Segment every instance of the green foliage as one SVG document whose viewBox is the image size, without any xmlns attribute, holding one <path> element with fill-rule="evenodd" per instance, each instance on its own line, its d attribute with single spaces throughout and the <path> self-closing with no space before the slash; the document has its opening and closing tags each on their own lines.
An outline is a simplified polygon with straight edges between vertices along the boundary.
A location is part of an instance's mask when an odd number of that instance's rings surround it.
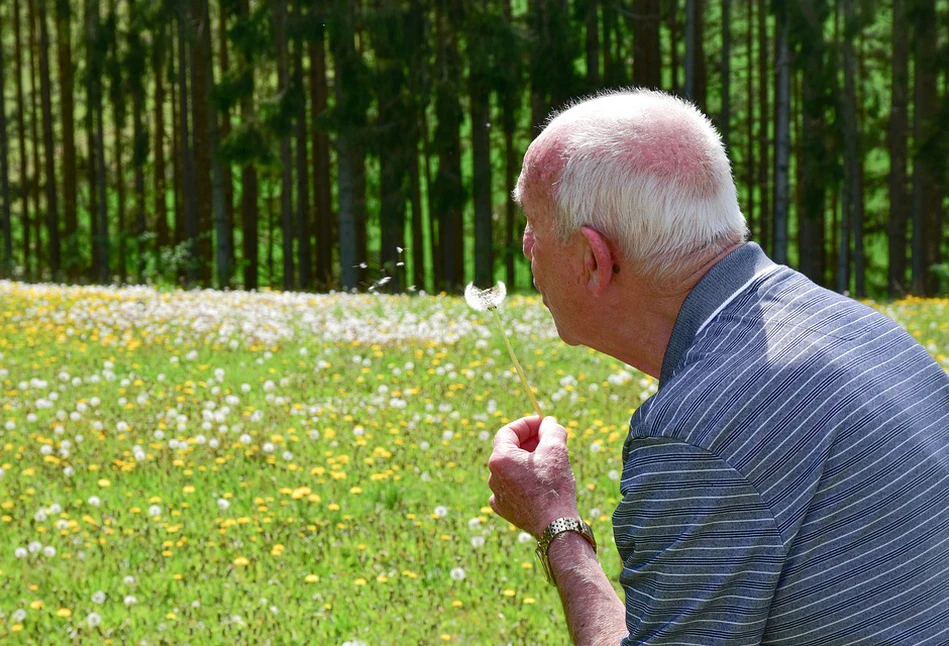
<svg viewBox="0 0 949 646">
<path fill-rule="evenodd" d="M 272 140 L 259 124 L 251 122 L 245 122 L 234 127 L 227 138 L 222 141 L 220 153 L 231 163 L 240 166 L 255 163 L 265 166 L 277 164 L 277 159 Z"/>
</svg>

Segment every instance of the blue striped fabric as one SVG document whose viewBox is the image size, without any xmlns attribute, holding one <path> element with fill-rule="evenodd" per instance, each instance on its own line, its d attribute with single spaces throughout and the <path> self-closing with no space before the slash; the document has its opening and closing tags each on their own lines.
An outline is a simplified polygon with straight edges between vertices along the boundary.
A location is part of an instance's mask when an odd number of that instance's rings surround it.
<svg viewBox="0 0 949 646">
<path fill-rule="evenodd" d="M 867 307 L 819 287 L 791 269 L 773 264 L 755 244 L 748 243 L 717 264 L 689 295 L 678 318 L 664 361 L 659 392 L 634 412 L 623 454 L 622 500 L 612 519 L 622 563 L 629 633 L 623 644 L 771 644 L 836 646 L 847 644 L 949 644 L 949 375 L 897 324 Z"/>
</svg>

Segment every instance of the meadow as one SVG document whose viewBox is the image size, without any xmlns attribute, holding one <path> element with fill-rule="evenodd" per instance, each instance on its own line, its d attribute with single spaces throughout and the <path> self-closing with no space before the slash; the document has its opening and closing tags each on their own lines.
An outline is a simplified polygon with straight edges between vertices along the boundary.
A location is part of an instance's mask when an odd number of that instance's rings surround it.
<svg viewBox="0 0 949 646">
<path fill-rule="evenodd" d="M 492 321 L 457 297 L 176 291 L 147 288 L 66 287 L 0 282 L 0 642 L 16 644 L 562 644 L 567 638 L 556 590 L 546 584 L 533 556 L 534 540 L 490 512 L 486 465 L 496 428 L 532 411 Z M 658 388 L 656 381 L 615 360 L 560 342 L 545 308 L 536 297 L 512 296 L 502 306 L 502 319 L 543 409 L 568 427 L 582 513 L 598 533 L 601 563 L 613 581 L 621 568 L 612 542 L 610 516 L 619 498 L 620 453 L 629 414 Z M 949 370 L 949 300 L 909 300 L 874 305 L 900 322 Z"/>
</svg>

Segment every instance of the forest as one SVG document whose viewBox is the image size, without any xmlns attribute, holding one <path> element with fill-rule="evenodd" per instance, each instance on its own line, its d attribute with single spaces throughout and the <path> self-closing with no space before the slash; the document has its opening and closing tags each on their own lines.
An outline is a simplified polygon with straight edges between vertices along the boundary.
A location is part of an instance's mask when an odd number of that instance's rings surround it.
<svg viewBox="0 0 949 646">
<path fill-rule="evenodd" d="M 551 111 L 602 89 L 641 85 L 685 96 L 708 113 L 723 135 L 751 235 L 776 261 L 794 266 L 822 285 L 860 297 L 934 296 L 949 288 L 945 215 L 949 181 L 949 1 L 924 0 L 4 0 L 0 6 L 0 276 L 22 281 L 317 291 L 454 292 L 470 280 L 484 286 L 501 278 L 513 289 L 530 289 L 529 267 L 519 251 L 523 220 L 510 196 L 524 151 Z"/>
</svg>

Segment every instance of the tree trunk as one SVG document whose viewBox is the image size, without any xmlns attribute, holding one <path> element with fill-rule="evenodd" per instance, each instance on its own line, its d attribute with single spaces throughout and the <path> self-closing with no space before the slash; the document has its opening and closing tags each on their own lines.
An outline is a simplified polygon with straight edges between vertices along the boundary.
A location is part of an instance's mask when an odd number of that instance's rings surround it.
<svg viewBox="0 0 949 646">
<path fill-rule="evenodd" d="M 333 49 L 336 65 L 336 104 L 341 124 L 336 140 L 338 173 L 338 230 L 340 250 L 340 279 L 343 290 L 355 290 L 366 268 L 362 250 L 364 219 L 364 175 L 363 152 L 356 139 L 365 123 L 365 112 L 357 80 L 358 55 L 355 48 L 354 9 L 348 0 L 335 0 L 335 21 L 332 35 Z"/>
<path fill-rule="evenodd" d="M 291 290 L 295 287 L 294 272 L 294 240 L 296 236 L 292 206 L 292 195 L 293 187 L 292 176 L 293 166 L 290 134 L 289 130 L 280 136 L 281 190 L 281 224 L 282 234 L 283 290 Z M 274 37 L 277 65 L 278 90 L 282 101 L 286 101 L 290 88 L 287 35 L 287 6 L 283 0 L 274 0 L 272 4 Z"/>
<path fill-rule="evenodd" d="M 14 24 L 15 54 L 16 84 L 17 126 L 19 149 L 19 192 L 21 200 L 21 212 L 23 263 L 23 268 L 26 276 L 30 276 L 30 265 L 31 261 L 29 250 L 30 229 L 28 191 L 29 180 L 26 147 L 25 107 L 22 75 L 20 71 L 24 69 L 23 54 L 23 45 L 20 24 L 20 0 L 14 0 L 12 20 Z"/>
<path fill-rule="evenodd" d="M 71 16 L 70 3 L 66 0 L 56 0 L 57 56 L 59 74 L 62 141 L 63 187 L 63 212 L 65 229 L 66 257 L 63 264 L 67 276 L 74 281 L 78 279 L 81 266 L 78 242 L 78 206 L 77 159 L 74 108 L 74 84 L 70 20 Z"/>
<path fill-rule="evenodd" d="M 188 69 L 194 70 L 194 66 L 189 64 L 189 52 L 187 32 L 188 28 L 187 9 L 181 8 L 177 16 L 178 28 L 178 86 L 177 90 L 179 106 L 178 115 L 178 124 L 179 137 L 178 151 L 181 161 L 181 180 L 184 239 L 186 245 L 185 262 L 185 277 L 188 285 L 192 286 L 201 279 L 200 266 L 198 241 L 200 230 L 196 192 L 195 162 L 189 132 L 189 110 Z"/>
<path fill-rule="evenodd" d="M 309 45 L 311 108 L 311 146 L 314 158 L 313 169 L 313 178 L 316 224 L 315 228 L 316 240 L 316 283 L 319 288 L 328 288 L 333 282 L 333 239 L 332 186 L 330 176 L 330 160 L 329 139 L 324 129 L 320 126 L 319 121 L 327 107 L 328 95 L 326 64 L 325 28 L 321 22 L 315 25 Z"/>
<path fill-rule="evenodd" d="M 55 171 L 55 146 L 53 134 L 53 120 L 51 96 L 51 84 L 49 58 L 50 43 L 47 16 L 47 0 L 40 0 L 38 18 L 40 25 L 40 67 L 43 137 L 45 156 L 46 222 L 48 253 L 52 280 L 57 283 L 60 279 L 61 261 L 58 204 L 58 184 Z"/>
<path fill-rule="evenodd" d="M 731 37 L 731 5 L 730 0 L 722 0 L 722 43 L 721 66 L 721 82 L 722 86 L 721 93 L 721 112 L 719 118 L 719 128 L 724 146 L 728 151 L 730 136 L 730 87 Z"/>
<path fill-rule="evenodd" d="M 631 25 L 633 32 L 633 84 L 640 87 L 659 89 L 661 85 L 660 20 L 660 7 L 659 0 L 633 0 L 634 11 L 630 18 Z"/>
<path fill-rule="evenodd" d="M 197 232 L 193 243 L 195 247 L 194 261 L 197 279 L 204 286 L 210 286 L 212 272 L 211 261 L 213 257 L 213 231 L 216 213 L 212 182 L 212 151 L 211 124 L 214 117 L 210 103 L 211 77 L 210 25 L 206 19 L 208 0 L 192 0 L 190 9 L 192 30 L 187 36 L 192 38 L 190 67 L 191 73 L 192 150 L 194 162 L 195 207 L 197 218 Z"/>
<path fill-rule="evenodd" d="M 128 255 L 127 250 L 128 234 L 126 198 L 125 153 L 126 148 L 125 135 L 127 116 L 126 94 L 129 87 L 122 72 L 129 62 L 121 57 L 118 33 L 118 0 L 111 0 L 105 26 L 105 33 L 109 47 L 106 75 L 109 80 L 109 96 L 113 111 L 113 117 L 111 122 L 114 151 L 117 222 L 117 240 L 118 244 L 117 267 L 119 284 L 125 284 L 127 280 L 127 267 Z"/>
<path fill-rule="evenodd" d="M 599 66 L 600 54 L 598 8 L 598 0 L 587 0 L 586 4 L 585 27 L 585 46 L 587 81 L 588 86 L 592 89 L 600 87 L 600 70 Z"/>
<path fill-rule="evenodd" d="M 391 280 L 388 285 L 392 291 L 403 291 L 403 272 L 398 265 L 404 243 L 407 168 L 411 154 L 408 145 L 412 141 L 409 111 L 402 93 L 406 82 L 405 68 L 411 46 L 405 38 L 406 14 L 397 8 L 388 8 L 378 3 L 374 6 L 377 14 L 373 25 L 376 61 L 379 71 L 376 78 L 376 93 L 379 115 L 376 122 L 377 138 L 382 152 L 379 162 L 380 202 L 380 259 L 383 275 Z"/>
<path fill-rule="evenodd" d="M 248 290 L 258 289 L 259 263 L 259 194 L 257 170 L 254 162 L 246 162 L 241 170 L 241 218 L 243 269 L 243 287 Z M 255 121 L 255 113 L 253 96 L 254 76 L 253 60 L 248 60 L 246 56 L 241 65 L 246 66 L 251 88 L 251 92 L 241 98 L 241 119 L 243 124 L 250 125 Z M 239 15 L 242 22 L 250 20 L 249 0 L 239 0 Z"/>
<path fill-rule="evenodd" d="M 498 102 L 500 106 L 505 150 L 504 182 L 505 196 L 505 217 L 504 240 L 505 279 L 510 290 L 516 288 L 515 271 L 515 254 L 519 245 L 516 244 L 515 229 L 516 206 L 512 194 L 516 180 L 517 169 L 519 165 L 518 154 L 514 144 L 514 136 L 517 125 L 517 110 L 520 88 L 520 74 L 515 72 L 510 83 L 505 85 L 503 90 L 499 91 Z M 610 67 L 605 64 L 609 53 L 606 14 L 613 9 L 604 4 L 604 73 L 608 78 Z M 512 21 L 511 0 L 504 0 L 504 18 L 510 26 Z M 513 59 L 507 67 L 516 69 L 517 64 Z"/>
<path fill-rule="evenodd" d="M 797 137 L 801 152 L 797 162 L 800 173 L 799 189 L 801 193 L 800 206 L 797 212 L 798 228 L 799 270 L 818 284 L 826 284 L 826 235 L 825 231 L 826 213 L 827 177 L 825 160 L 828 153 L 824 145 L 826 136 L 824 123 L 825 114 L 820 96 L 822 89 L 812 82 L 802 83 L 801 96 L 802 126 L 799 131 L 809 135 Z M 805 79 L 822 78 L 820 70 L 804 67 L 803 74 Z M 777 236 L 778 226 L 776 221 L 775 230 Z"/>
<path fill-rule="evenodd" d="M 128 79 L 132 101 L 133 136 L 132 155 L 132 164 L 134 172 L 136 261 L 135 272 L 135 281 L 140 284 L 145 281 L 146 257 L 146 213 L 145 172 L 144 168 L 148 154 L 148 135 L 144 122 L 145 80 L 147 69 L 145 49 L 138 30 L 139 24 L 135 21 L 140 12 L 135 0 L 127 0 L 128 11 L 132 21 L 127 37 L 128 49 Z"/>
<path fill-rule="evenodd" d="M 31 218 L 32 230 L 29 235 L 34 242 L 32 250 L 34 257 L 37 278 L 42 279 L 44 268 L 41 229 L 43 222 L 40 198 L 40 136 L 41 124 L 40 110 L 38 102 L 41 92 L 39 87 L 37 54 L 39 34 L 36 11 L 36 0 L 28 0 L 29 40 L 29 69 L 30 87 L 32 154 L 32 173 L 30 185 L 30 190 L 33 207 L 33 214 Z"/>
<path fill-rule="evenodd" d="M 124 162 L 124 143 L 122 129 L 116 120 L 114 133 L 115 149 L 115 163 L 117 199 L 118 264 L 118 271 L 119 283 L 124 285 L 127 281 L 127 249 L 128 227 L 126 220 L 126 186 Z"/>
<path fill-rule="evenodd" d="M 746 72 L 747 84 L 745 109 L 746 113 L 746 147 L 744 164 L 745 182 L 747 190 L 744 208 L 748 224 L 750 237 L 757 240 L 760 245 L 766 250 L 766 242 L 761 236 L 759 221 L 756 216 L 755 203 L 756 181 L 755 168 L 756 170 L 754 127 L 755 122 L 754 115 L 755 82 L 754 73 L 754 25 L 756 0 L 747 0 L 746 35 L 745 47 L 746 53 Z"/>
<path fill-rule="evenodd" d="M 907 228 L 909 220 L 909 199 L 907 187 L 908 126 L 908 62 L 909 32 L 906 21 L 906 0 L 894 0 L 891 38 L 892 54 L 891 67 L 892 81 L 891 108 L 888 132 L 890 164 L 889 179 L 889 217 L 887 229 L 889 246 L 888 281 L 888 294 L 890 298 L 899 298 L 907 294 Z"/>
<path fill-rule="evenodd" d="M 775 157 L 774 218 L 774 240 L 773 259 L 780 264 L 785 264 L 787 260 L 789 194 L 788 190 L 790 147 L 789 129 L 790 119 L 790 57 L 788 43 L 788 21 L 786 7 L 778 13 L 777 22 L 776 65 L 776 109 L 775 132 L 776 136 Z"/>
<path fill-rule="evenodd" d="M 686 29 L 685 40 L 686 44 L 684 96 L 694 102 L 700 110 L 705 111 L 707 78 L 704 50 L 704 0 L 686 0 Z"/>
<path fill-rule="evenodd" d="M 803 75 L 801 93 L 802 127 L 798 139 L 801 143 L 801 156 L 799 160 L 801 171 L 801 207 L 798 213 L 800 270 L 815 282 L 823 285 L 827 284 L 827 256 L 825 248 L 826 200 L 828 183 L 839 179 L 836 156 L 832 152 L 830 142 L 834 134 L 827 125 L 827 115 L 836 108 L 829 97 L 839 94 L 836 90 L 836 66 L 832 64 L 832 52 L 825 40 L 823 31 L 829 17 L 827 4 L 802 4 L 794 7 L 790 19 L 794 24 L 794 47 L 799 68 Z M 849 249 L 849 235 L 843 235 L 840 244 Z M 849 266 L 848 255 L 844 254 L 844 266 Z M 849 228 L 842 228 L 840 232 L 849 233 Z"/>
<path fill-rule="evenodd" d="M 475 284 L 483 289 L 494 285 L 494 271 L 491 174 L 489 70 L 485 68 L 484 60 L 479 61 L 479 54 L 475 42 L 487 39 L 476 31 L 469 38 L 468 52 L 469 64 L 469 101 L 472 132 L 472 193 L 474 204 L 475 254 Z"/>
<path fill-rule="evenodd" d="M 297 104 L 295 127 L 296 134 L 297 196 L 296 223 L 299 261 L 298 265 L 299 281 L 299 288 L 304 290 L 313 288 L 312 269 L 311 219 L 309 193 L 309 172 L 307 148 L 307 130 L 306 97 L 303 76 L 303 38 L 296 38 L 294 44 L 293 94 L 296 98 Z M 295 18 L 300 24 L 304 20 L 301 0 L 295 0 Z"/>
<path fill-rule="evenodd" d="M 679 79 L 680 73 L 680 58 L 679 47 L 680 39 L 679 6 L 679 0 L 668 0 L 664 3 L 666 11 L 665 17 L 670 36 L 670 43 L 669 47 L 670 55 L 670 72 L 671 78 L 670 91 L 674 94 L 678 94 L 681 88 Z"/>
<path fill-rule="evenodd" d="M 852 0 L 841 0 L 845 23 L 845 32 L 841 40 L 844 78 L 841 111 L 843 119 L 844 151 L 844 183 L 841 237 L 845 239 L 843 226 L 849 221 L 853 235 L 854 285 L 856 298 L 865 298 L 865 294 L 862 241 L 863 205 L 862 167 L 861 162 L 860 127 L 857 121 L 856 67 L 853 45 L 853 39 L 857 38 L 860 28 Z"/>
<path fill-rule="evenodd" d="M 215 85 L 211 39 L 211 22 L 209 13 L 208 0 L 195 0 L 192 6 L 197 20 L 196 42 L 192 64 L 195 124 L 195 146 L 201 152 L 196 158 L 200 233 L 199 242 L 202 281 L 209 285 L 211 278 L 211 267 L 210 260 L 214 253 L 218 287 L 222 289 L 229 287 L 232 279 L 232 265 L 233 253 L 231 245 L 233 233 L 225 206 L 225 187 L 224 170 L 220 152 L 220 133 L 217 111 L 212 99 Z M 206 190 L 210 195 L 210 203 L 207 202 Z M 203 183 L 210 180 L 210 189 Z M 212 226 L 214 241 L 212 245 Z"/>
<path fill-rule="evenodd" d="M 466 200 L 461 174 L 461 154 L 460 129 L 463 117 L 456 80 L 461 78 L 461 62 L 458 53 L 456 35 L 457 19 L 451 14 L 458 9 L 446 0 L 438 13 L 437 44 L 437 70 L 435 111 L 437 122 L 434 143 L 439 162 L 433 190 L 436 196 L 435 211 L 440 218 L 439 234 L 444 260 L 443 275 L 444 283 L 439 287 L 450 290 L 458 290 L 464 283 L 463 211 Z"/>
<path fill-rule="evenodd" d="M 765 6 L 759 3 L 757 20 L 759 44 L 758 55 L 759 89 L 758 96 L 759 102 L 758 151 L 757 184 L 759 188 L 759 201 L 758 218 L 760 225 L 760 242 L 765 249 L 774 248 L 771 242 L 771 233 L 772 213 L 770 204 L 772 195 L 771 172 L 771 157 L 772 141 L 769 129 L 771 122 L 771 113 L 769 109 L 769 81 L 772 77 L 769 44 L 771 40 L 768 35 L 767 22 L 767 12 Z M 783 232 L 785 248 L 782 253 L 786 259 L 786 230 L 787 206 L 785 202 L 785 227 Z M 777 11 L 786 17 L 786 6 L 782 3 Z M 790 65 L 789 54 L 786 50 L 784 64 Z M 785 25 L 785 46 L 788 39 Z M 787 196 L 787 185 L 784 186 L 784 195 Z M 789 85 L 785 97 L 789 98 Z M 779 168 L 776 158 L 774 168 Z M 775 54 L 775 65 L 777 65 L 777 54 Z"/>
<path fill-rule="evenodd" d="M 160 249 L 170 244 L 170 239 L 167 214 L 166 173 L 164 149 L 165 125 L 165 96 L 164 79 L 166 72 L 164 57 L 167 40 L 167 27 L 159 24 L 153 49 L 152 67 L 155 79 L 154 102 L 154 179 L 153 177 L 155 225 L 156 238 L 153 250 L 156 269 L 160 269 Z"/>
<path fill-rule="evenodd" d="M 183 245 L 185 241 L 185 206 L 183 170 L 184 162 L 184 149 L 181 140 L 182 125 L 180 112 L 181 104 L 178 83 L 187 77 L 182 77 L 178 72 L 180 65 L 175 63 L 176 56 L 174 51 L 169 60 L 168 82 L 170 90 L 172 141 L 172 187 L 174 212 L 172 222 L 172 241 L 175 247 Z M 175 40 L 181 48 L 181 41 L 177 29 L 173 32 Z M 180 50 L 175 50 L 180 54 Z"/>
<path fill-rule="evenodd" d="M 93 254 L 96 280 L 102 284 L 107 284 L 111 281 L 110 264 L 110 244 L 107 207 L 105 197 L 105 165 L 102 96 L 102 70 L 101 53 L 94 44 L 99 40 L 99 12 L 98 3 L 93 0 L 86 0 L 85 11 L 85 31 L 87 47 L 87 109 L 88 149 L 90 196 L 90 218 L 92 222 Z"/>
<path fill-rule="evenodd" d="M 219 249 L 219 255 L 223 253 L 225 257 L 221 259 L 226 263 L 228 278 L 225 284 L 229 285 L 232 281 L 236 263 L 235 234 L 235 208 L 233 170 L 231 163 L 226 162 L 218 153 L 216 157 L 216 162 L 219 166 L 223 183 L 223 203 L 224 219 L 222 232 L 223 248 Z M 227 30 L 228 22 L 223 7 L 218 17 L 218 35 L 220 46 L 220 72 L 222 79 L 228 73 L 230 66 L 229 46 Z M 230 108 L 219 108 L 220 125 L 216 148 L 219 154 L 221 143 L 227 141 L 232 129 Z M 222 273 L 219 266 L 219 278 Z"/>
<path fill-rule="evenodd" d="M 610 87 L 615 87 L 623 84 L 619 81 L 624 77 L 624 71 L 622 57 L 615 52 L 620 46 L 620 38 L 614 36 L 619 22 L 615 3 L 607 1 L 602 4 L 603 42 L 603 85 Z"/>
<path fill-rule="evenodd" d="M 411 289 L 425 289 L 426 282 L 422 200 L 421 193 L 422 174 L 419 167 L 419 139 L 424 140 L 428 133 L 421 128 L 424 121 L 424 113 L 429 100 L 428 72 L 425 68 L 427 52 L 421 45 L 426 39 L 426 13 L 422 0 L 411 0 L 409 7 L 407 37 L 409 41 L 415 43 L 410 52 L 408 67 L 409 91 L 409 106 L 407 118 L 410 120 L 407 147 L 412 221 L 411 222 L 411 248 L 412 266 Z"/>
<path fill-rule="evenodd" d="M 917 0 L 914 7 L 915 43 L 915 90 L 913 135 L 915 152 L 913 161 L 912 224 L 912 293 L 919 296 L 934 296 L 938 287 L 938 280 L 931 267 L 938 263 L 941 238 L 941 196 L 939 190 L 938 176 L 944 160 L 940 153 L 938 115 L 938 83 L 939 58 L 937 54 L 937 17 L 934 4 L 923 0 Z"/>
<path fill-rule="evenodd" d="M 2 212 L 0 212 L 0 222 L 2 222 L 3 244 L 2 258 L 0 258 L 0 277 L 9 279 L 12 274 L 12 248 L 11 195 L 9 183 L 8 150 L 8 138 L 5 101 L 4 100 L 6 87 L 4 69 L 4 57 L 3 48 L 0 46 L 0 200 L 2 200 Z M 18 19 L 14 15 L 14 20 Z"/>
</svg>

